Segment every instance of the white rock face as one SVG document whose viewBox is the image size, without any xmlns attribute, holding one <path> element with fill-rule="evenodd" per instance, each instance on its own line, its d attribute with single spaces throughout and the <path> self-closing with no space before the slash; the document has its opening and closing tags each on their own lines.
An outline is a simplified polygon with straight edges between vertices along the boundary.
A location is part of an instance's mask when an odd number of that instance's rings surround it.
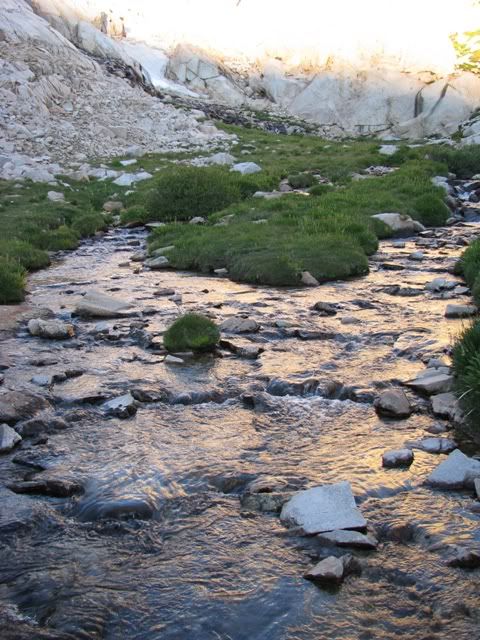
<svg viewBox="0 0 480 640">
<path fill-rule="evenodd" d="M 132 307 L 128 301 L 120 300 L 111 296 L 95 291 L 90 291 L 82 298 L 77 302 L 75 309 L 75 314 L 82 316 L 113 318 L 123 316 Z"/>
<path fill-rule="evenodd" d="M 379 220 L 388 226 L 396 237 L 408 237 L 426 229 L 420 222 L 414 220 L 408 215 L 397 213 L 382 213 L 371 216 L 371 217 Z"/>
<path fill-rule="evenodd" d="M 239 172 L 243 175 L 247 175 L 257 173 L 261 171 L 261 167 L 257 164 L 253 162 L 246 162 L 242 163 L 238 163 L 233 165 L 231 171 Z"/>
<path fill-rule="evenodd" d="M 319 486 L 297 493 L 283 506 L 280 519 L 287 524 L 301 527 L 307 535 L 342 529 L 363 529 L 368 525 L 357 507 L 349 482 L 341 482 L 336 484 Z"/>
</svg>

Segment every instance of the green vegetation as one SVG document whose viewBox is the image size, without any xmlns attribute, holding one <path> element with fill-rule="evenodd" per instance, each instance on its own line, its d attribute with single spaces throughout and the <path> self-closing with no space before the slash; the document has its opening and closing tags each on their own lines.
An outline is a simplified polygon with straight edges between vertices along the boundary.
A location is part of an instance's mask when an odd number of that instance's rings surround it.
<svg viewBox="0 0 480 640">
<path fill-rule="evenodd" d="M 477 429 L 480 424 L 480 322 L 476 322 L 462 332 L 455 344 L 452 355 L 455 378 L 455 389 L 456 393 L 459 398 L 461 406 L 468 418 L 470 423 Z"/>
<path fill-rule="evenodd" d="M 26 279 L 26 273 L 22 266 L 17 261 L 1 256 L 0 257 L 0 304 L 6 304 L 23 301 L 24 295 L 24 290 Z"/>
<path fill-rule="evenodd" d="M 456 270 L 457 275 L 463 275 L 466 282 L 472 291 L 475 303 L 480 306 L 480 240 L 476 240 L 464 251 L 456 266 Z"/>
<path fill-rule="evenodd" d="M 188 166 L 172 166 L 161 172 L 155 179 L 147 198 L 146 207 L 150 219 L 158 221 L 188 220 L 196 216 L 204 216 L 220 210 L 254 193 L 265 182 L 263 178 L 256 178 L 239 174 L 220 167 L 198 168 Z"/>
<path fill-rule="evenodd" d="M 314 185 L 316 182 L 315 178 L 311 174 L 305 173 L 296 174 L 288 176 L 288 182 L 293 189 L 305 189 Z"/>
<path fill-rule="evenodd" d="M 330 185 L 326 184 L 318 184 L 308 189 L 308 192 L 313 196 L 322 196 L 326 193 L 332 190 L 334 188 Z"/>
<path fill-rule="evenodd" d="M 81 237 L 89 237 L 94 235 L 97 231 L 107 229 L 107 224 L 105 218 L 101 213 L 86 213 L 76 218 L 72 223 L 72 229 Z"/>
<path fill-rule="evenodd" d="M 429 153 L 431 159 L 445 164 L 450 172 L 454 173 L 460 179 L 467 179 L 480 172 L 480 145 L 470 145 L 457 149 L 447 146 L 440 146 L 438 145 L 430 148 Z"/>
<path fill-rule="evenodd" d="M 144 224 L 149 221 L 150 217 L 144 206 L 140 205 L 133 205 L 127 209 L 123 210 L 120 215 L 120 220 L 122 225 L 139 225 Z"/>
<path fill-rule="evenodd" d="M 163 337 L 164 346 L 170 352 L 175 353 L 191 351 L 196 352 L 206 352 L 214 350 L 220 338 L 220 332 L 216 325 L 208 318 L 197 314 L 187 314 L 176 320 L 166 332 Z"/>
</svg>

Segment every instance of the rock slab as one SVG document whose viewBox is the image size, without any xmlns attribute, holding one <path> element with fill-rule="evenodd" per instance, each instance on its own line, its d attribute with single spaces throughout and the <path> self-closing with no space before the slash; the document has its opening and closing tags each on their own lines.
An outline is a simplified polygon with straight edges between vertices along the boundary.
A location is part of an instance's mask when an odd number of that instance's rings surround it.
<svg viewBox="0 0 480 640">
<path fill-rule="evenodd" d="M 427 483 L 434 487 L 448 489 L 456 489 L 469 488 L 473 487 L 475 479 L 480 478 L 480 461 L 466 456 L 458 448 L 450 454 L 446 460 L 439 464 L 427 478 Z"/>
</svg>

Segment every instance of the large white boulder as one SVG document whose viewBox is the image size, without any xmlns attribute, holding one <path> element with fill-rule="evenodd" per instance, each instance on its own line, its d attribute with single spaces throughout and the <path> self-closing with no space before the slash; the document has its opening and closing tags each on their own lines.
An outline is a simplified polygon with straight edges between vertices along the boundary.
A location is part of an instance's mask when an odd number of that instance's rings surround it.
<svg viewBox="0 0 480 640">
<path fill-rule="evenodd" d="M 394 236 L 401 237 L 407 237 L 409 236 L 425 230 L 425 227 L 420 223 L 407 215 L 398 213 L 381 213 L 370 216 L 380 221 L 387 225 L 393 233 Z"/>
<path fill-rule="evenodd" d="M 313 534 L 343 529 L 364 529 L 367 524 L 356 504 L 349 482 L 341 482 L 335 484 L 319 486 L 295 494 L 283 507 L 281 513 L 281 520 L 288 525 L 301 527 L 306 534 Z"/>
</svg>

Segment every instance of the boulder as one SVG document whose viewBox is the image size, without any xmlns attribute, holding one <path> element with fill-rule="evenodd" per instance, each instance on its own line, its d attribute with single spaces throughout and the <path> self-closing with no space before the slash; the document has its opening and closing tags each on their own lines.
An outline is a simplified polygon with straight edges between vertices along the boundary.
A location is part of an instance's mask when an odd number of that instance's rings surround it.
<svg viewBox="0 0 480 640">
<path fill-rule="evenodd" d="M 180 364 L 178 365 L 184 364 L 184 360 L 182 358 L 174 356 L 170 354 L 169 354 L 165 357 L 164 362 L 167 364 Z"/>
<path fill-rule="evenodd" d="M 307 271 L 303 271 L 301 274 L 301 283 L 306 286 L 319 286 L 319 281 Z"/>
<path fill-rule="evenodd" d="M 106 201 L 103 205 L 103 210 L 108 213 L 118 212 L 122 210 L 124 207 L 123 203 L 121 201 L 117 201 L 109 200 L 111 201 Z"/>
<path fill-rule="evenodd" d="M 437 417 L 450 419 L 449 420 L 461 422 L 462 420 L 462 416 L 456 396 L 452 392 L 435 395 L 431 397 L 433 414 Z"/>
<path fill-rule="evenodd" d="M 301 527 L 306 534 L 314 534 L 341 529 L 365 529 L 367 524 L 357 506 L 349 482 L 341 482 L 335 484 L 319 486 L 299 492 L 292 497 L 282 508 L 281 519 L 285 524 Z"/>
<path fill-rule="evenodd" d="M 406 382 L 405 385 L 417 391 L 430 395 L 433 395 L 450 392 L 453 386 L 453 376 L 446 373 L 439 372 L 437 369 L 427 369 L 422 372 L 414 379 Z"/>
<path fill-rule="evenodd" d="M 390 156 L 394 155 L 398 150 L 398 145 L 387 144 L 385 145 L 381 145 L 378 151 L 379 153 L 383 155 Z"/>
<path fill-rule="evenodd" d="M 103 404 L 103 408 L 107 415 L 112 415 L 122 419 L 131 417 L 137 412 L 137 404 L 133 396 L 129 393 L 123 395 L 108 401 Z"/>
<path fill-rule="evenodd" d="M 338 313 L 334 305 L 326 302 L 319 301 L 314 304 L 312 308 L 315 311 L 319 312 L 319 316 L 334 316 Z"/>
<path fill-rule="evenodd" d="M 382 457 L 382 466 L 386 468 L 392 468 L 409 466 L 413 463 L 414 459 L 414 455 L 412 451 L 407 448 L 403 448 L 405 449 L 394 450 L 384 453 Z"/>
<path fill-rule="evenodd" d="M 445 315 L 446 318 L 455 319 L 470 317 L 476 315 L 478 311 L 477 307 L 473 305 L 458 305 L 450 304 L 446 306 Z"/>
<path fill-rule="evenodd" d="M 95 317 L 113 318 L 125 316 L 131 307 L 130 303 L 96 291 L 90 291 L 78 302 L 75 308 L 75 314 L 80 316 Z"/>
<path fill-rule="evenodd" d="M 260 172 L 263 169 L 259 165 L 253 162 L 244 162 L 242 163 L 238 163 L 233 165 L 231 171 L 238 172 L 244 175 L 248 175 Z"/>
<path fill-rule="evenodd" d="M 374 537 L 356 531 L 340 530 L 333 531 L 319 534 L 318 533 L 317 538 L 322 545 L 326 545 L 342 547 L 349 547 L 368 550 L 373 550 L 377 548 L 378 542 Z"/>
<path fill-rule="evenodd" d="M 13 429 L 6 424 L 0 424 L 0 453 L 7 453 L 11 451 L 22 439 L 20 435 Z"/>
<path fill-rule="evenodd" d="M 398 213 L 380 213 L 372 216 L 372 218 L 379 220 L 389 227 L 395 237 L 407 237 L 425 230 L 425 227 L 417 221 L 413 220 L 410 216 Z"/>
<path fill-rule="evenodd" d="M 39 318 L 31 319 L 28 323 L 28 330 L 31 335 L 46 339 L 63 340 L 71 338 L 75 335 L 75 330 L 73 325 L 59 320 L 43 320 Z"/>
<path fill-rule="evenodd" d="M 447 564 L 453 567 L 472 570 L 480 568 L 480 553 L 472 550 L 463 549 L 458 552 L 454 557 L 449 560 Z"/>
<path fill-rule="evenodd" d="M 63 498 L 84 492 L 82 485 L 75 481 L 67 479 L 53 478 L 44 478 L 40 477 L 29 481 L 21 481 L 10 484 L 8 488 L 16 494 L 24 494 L 43 495 L 52 497 Z"/>
<path fill-rule="evenodd" d="M 480 461 L 466 456 L 458 448 L 449 455 L 447 459 L 440 463 L 427 478 L 427 483 L 434 487 L 448 489 L 456 489 L 469 488 L 473 487 L 475 479 L 480 478 Z"/>
<path fill-rule="evenodd" d="M 361 566 L 358 560 L 349 554 L 347 554 L 338 558 L 334 556 L 330 556 L 321 561 L 311 569 L 304 575 L 305 578 L 321 585 L 330 586 L 338 586 L 349 574 L 361 574 Z"/>
<path fill-rule="evenodd" d="M 227 319 L 220 324 L 220 330 L 226 333 L 236 334 L 243 333 L 253 333 L 258 331 L 260 327 L 258 323 L 254 319 L 234 318 L 233 317 Z"/>
<path fill-rule="evenodd" d="M 43 397 L 24 391 L 9 391 L 0 395 L 0 423 L 6 423 L 10 425 L 15 424 L 21 420 L 32 417 L 37 413 L 42 410 L 49 408 L 50 404 Z"/>
<path fill-rule="evenodd" d="M 480 500 L 480 478 L 478 478 L 474 480 L 474 487 L 477 499 Z"/>
<path fill-rule="evenodd" d="M 149 268 L 153 270 L 158 270 L 168 268 L 170 265 L 169 261 L 167 257 L 160 254 L 159 256 L 145 260 L 144 265 Z"/>
<path fill-rule="evenodd" d="M 381 395 L 375 400 L 374 405 L 378 414 L 386 417 L 400 419 L 407 418 L 411 415 L 412 411 L 409 401 L 405 394 L 402 390 L 394 389 L 390 389 L 381 393 Z"/>
<path fill-rule="evenodd" d="M 428 437 L 408 444 L 408 447 L 418 449 L 428 453 L 437 454 L 443 453 L 446 454 L 450 453 L 457 448 L 457 444 L 452 440 L 448 438 L 432 437 Z"/>
<path fill-rule="evenodd" d="M 130 186 L 135 183 L 141 181 L 149 179 L 153 177 L 152 174 L 145 171 L 141 171 L 137 173 L 126 173 L 122 174 L 113 181 L 113 184 L 120 186 Z"/>
<path fill-rule="evenodd" d="M 253 511 L 257 511 L 265 513 L 279 513 L 289 496 L 283 493 L 248 493 L 240 496 L 240 502 L 243 509 Z"/>
<path fill-rule="evenodd" d="M 47 197 L 49 201 L 56 202 L 63 202 L 65 199 L 63 192 L 49 191 L 47 193 Z"/>
</svg>

